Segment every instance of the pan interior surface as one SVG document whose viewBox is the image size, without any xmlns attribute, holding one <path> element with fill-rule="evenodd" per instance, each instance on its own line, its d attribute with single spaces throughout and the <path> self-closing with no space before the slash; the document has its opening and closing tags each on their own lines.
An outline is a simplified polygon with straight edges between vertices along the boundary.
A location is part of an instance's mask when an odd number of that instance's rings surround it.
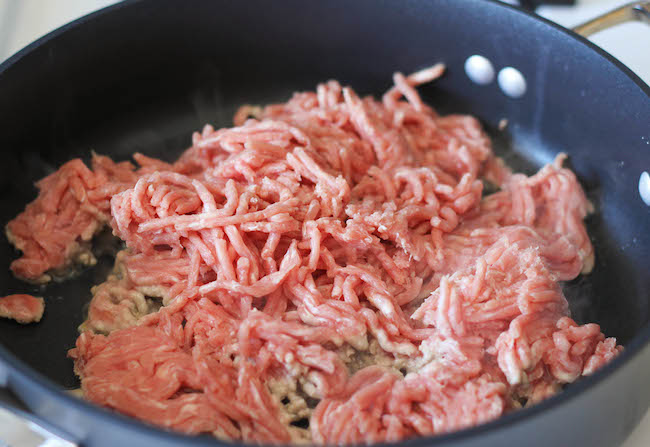
<svg viewBox="0 0 650 447">
<path fill-rule="evenodd" d="M 599 322 L 603 331 L 625 345 L 649 322 L 650 276 L 644 263 L 650 255 L 650 214 L 636 192 L 636 181 L 650 159 L 649 139 L 650 101 L 647 92 L 613 64 L 604 64 L 602 56 L 567 34 L 523 14 L 484 2 L 457 0 L 386 2 L 373 0 L 314 2 L 285 1 L 268 8 L 264 1 L 231 2 L 132 1 L 84 20 L 4 65 L 0 74 L 0 122 L 4 123 L 0 144 L 5 156 L 0 169 L 0 221 L 4 225 L 35 197 L 34 182 L 73 157 L 89 158 L 90 150 L 125 161 L 134 151 L 172 161 L 191 143 L 191 132 L 210 122 L 216 127 L 229 126 L 235 109 L 242 104 L 264 104 L 287 100 L 293 91 L 315 88 L 319 82 L 334 78 L 366 94 L 381 95 L 390 85 L 393 71 L 408 72 L 445 61 L 449 69 L 443 79 L 420 89 L 424 100 L 442 113 L 470 113 L 480 118 L 493 139 L 495 149 L 512 167 L 529 174 L 564 151 L 597 210 L 588 220 L 588 229 L 596 248 L 596 267 L 590 275 L 580 277 L 564 286 L 574 317 L 580 322 Z M 9 264 L 18 254 L 3 237 L 0 241 L 0 294 L 27 292 L 46 298 L 46 315 L 40 324 L 21 326 L 6 320 L 0 320 L 0 343 L 21 360 L 65 389 L 79 386 L 66 351 L 73 346 L 94 284 L 102 282 L 113 262 L 108 256 L 74 280 L 41 287 L 19 281 L 10 274 Z M 521 99 L 506 98 L 495 83 L 485 86 L 474 85 L 463 72 L 464 59 L 474 54 L 486 55 L 496 67 L 514 66 L 525 75 L 530 89 Z M 499 120 L 508 119 L 507 129 L 498 131 Z"/>
</svg>

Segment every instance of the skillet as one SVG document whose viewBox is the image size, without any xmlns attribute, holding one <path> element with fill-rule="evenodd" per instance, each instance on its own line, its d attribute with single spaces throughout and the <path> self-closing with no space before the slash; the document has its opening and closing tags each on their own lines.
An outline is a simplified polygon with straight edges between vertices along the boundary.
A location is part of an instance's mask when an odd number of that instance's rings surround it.
<svg viewBox="0 0 650 447">
<path fill-rule="evenodd" d="M 245 0 L 237 2 L 202 0 L 128 0 L 63 26 L 0 64 L 0 146 L 5 156 L 0 168 L 0 221 L 4 224 L 36 196 L 33 182 L 73 157 L 88 158 L 90 148 L 122 161 L 135 151 L 171 160 L 190 144 L 190 134 L 208 121 L 216 126 L 230 125 L 233 112 L 240 104 L 285 101 L 292 91 L 312 88 L 321 81 L 334 77 L 364 93 L 381 94 L 389 85 L 392 71 L 410 72 L 443 60 L 449 69 L 441 80 L 420 89 L 423 99 L 443 113 L 470 113 L 480 118 L 493 139 L 496 151 L 515 169 L 531 173 L 563 150 L 598 211 L 587 222 L 596 250 L 597 263 L 593 273 L 566 284 L 565 291 L 577 322 L 597 321 L 605 334 L 617 337 L 627 350 L 608 366 L 547 401 L 484 425 L 451 434 L 403 442 L 415 446 L 589 445 L 608 446 L 619 444 L 638 422 L 650 403 L 650 277 L 646 261 L 650 254 L 650 212 L 638 194 L 639 175 L 650 168 L 650 88 L 618 61 L 576 34 L 526 12 L 489 0 L 370 0 L 314 2 Z M 65 353 L 73 345 L 90 296 L 90 287 L 104 279 L 112 260 L 105 259 L 73 281 L 52 284 L 43 289 L 13 279 L 7 267 L 17 254 L 3 238 L 0 244 L 0 294 L 28 292 L 47 297 L 46 315 L 41 323 L 25 327 L 0 320 L 0 383 L 18 398 L 42 426 L 75 444 L 90 446 L 141 445 L 219 445 L 225 443 L 206 437 L 190 437 L 166 432 L 82 402 L 62 391 L 79 386 Z M 480 86 L 467 76 L 463 66 L 470 55 L 486 56 L 497 70 L 513 66 L 526 80 L 525 94 L 515 98 L 505 95 L 496 82 Z M 623 10 L 615 20 L 650 15 L 648 2 L 639 2 L 638 8 Z M 509 121 L 504 132 L 497 128 L 502 118 Z M 588 33 L 602 26 L 602 22 L 582 30 Z"/>
</svg>

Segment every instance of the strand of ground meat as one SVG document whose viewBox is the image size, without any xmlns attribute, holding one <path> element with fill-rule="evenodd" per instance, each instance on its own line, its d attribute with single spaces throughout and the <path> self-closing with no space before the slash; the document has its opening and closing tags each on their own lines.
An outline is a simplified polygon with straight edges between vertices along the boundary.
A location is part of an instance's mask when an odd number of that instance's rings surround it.
<svg viewBox="0 0 650 447">
<path fill-rule="evenodd" d="M 216 130 L 209 126 L 193 136 L 193 145 L 173 165 L 136 154 L 137 167 L 95 156 L 92 170 L 75 160 L 39 183 L 40 195 L 7 229 L 23 256 L 11 266 L 18 276 L 42 281 L 75 262 L 79 247 L 107 221 L 126 246 L 117 256 L 114 272 L 94 290 L 88 316 L 75 348 L 70 351 L 86 399 L 158 425 L 190 433 L 209 433 L 225 439 L 276 443 L 310 441 L 327 444 L 369 443 L 442 433 L 491 420 L 507 412 L 546 398 L 583 375 L 591 374 L 622 350 L 594 324 L 578 325 L 569 318 L 569 308 L 558 281 L 571 279 L 593 267 L 594 254 L 583 220 L 591 208 L 574 174 L 562 166 L 563 155 L 531 177 L 511 173 L 492 153 L 490 142 L 475 118 L 460 115 L 440 116 L 422 101 L 414 87 L 442 75 L 441 65 L 407 76 L 396 73 L 393 86 L 379 102 L 332 81 L 319 85 L 315 92 L 296 93 L 287 103 L 259 107 L 243 106 L 235 116 L 235 127 Z M 55 245 L 44 233 L 35 232 L 33 221 L 62 233 Z M 483 179 L 497 183 L 499 192 L 483 195 Z"/>
</svg>

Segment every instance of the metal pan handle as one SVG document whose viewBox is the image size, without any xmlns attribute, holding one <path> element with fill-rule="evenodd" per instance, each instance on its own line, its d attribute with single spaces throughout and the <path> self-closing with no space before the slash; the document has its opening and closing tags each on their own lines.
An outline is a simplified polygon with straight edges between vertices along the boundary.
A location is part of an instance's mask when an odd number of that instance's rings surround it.
<svg viewBox="0 0 650 447">
<path fill-rule="evenodd" d="M 17 446 L 78 447 L 78 443 L 71 441 L 72 437 L 62 432 L 34 414 L 13 394 L 7 386 L 8 375 L 0 362 L 0 445 Z"/>
<path fill-rule="evenodd" d="M 638 1 L 627 4 L 577 26 L 572 29 L 576 33 L 586 37 L 620 24 L 633 21 L 638 21 L 650 25 L 650 1 Z"/>
<path fill-rule="evenodd" d="M 65 435 L 59 435 L 54 433 L 54 428 L 27 410 L 21 408 L 21 403 L 6 389 L 0 389 L 0 445 L 20 446 L 76 447 L 79 445 L 65 438 Z"/>
</svg>

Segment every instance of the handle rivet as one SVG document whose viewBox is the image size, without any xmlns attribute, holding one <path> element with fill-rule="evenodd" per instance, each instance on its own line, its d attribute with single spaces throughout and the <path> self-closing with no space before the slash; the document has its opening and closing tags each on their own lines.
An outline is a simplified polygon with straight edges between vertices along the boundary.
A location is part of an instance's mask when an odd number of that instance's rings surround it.
<svg viewBox="0 0 650 447">
<path fill-rule="evenodd" d="M 526 92 L 527 86 L 526 81 L 522 73 L 518 70 L 512 67 L 506 67 L 501 69 L 497 78 L 498 84 L 502 91 L 508 96 L 512 98 L 518 98 L 523 96 Z"/>
<path fill-rule="evenodd" d="M 650 206 L 650 174 L 645 170 L 641 175 L 639 181 L 639 185 L 638 185 L 640 197 L 647 206 Z"/>
<path fill-rule="evenodd" d="M 464 67 L 466 73 L 470 80 L 479 85 L 486 85 L 492 82 L 495 77 L 495 70 L 490 60 L 480 55 L 472 55 L 466 61 Z"/>
</svg>

